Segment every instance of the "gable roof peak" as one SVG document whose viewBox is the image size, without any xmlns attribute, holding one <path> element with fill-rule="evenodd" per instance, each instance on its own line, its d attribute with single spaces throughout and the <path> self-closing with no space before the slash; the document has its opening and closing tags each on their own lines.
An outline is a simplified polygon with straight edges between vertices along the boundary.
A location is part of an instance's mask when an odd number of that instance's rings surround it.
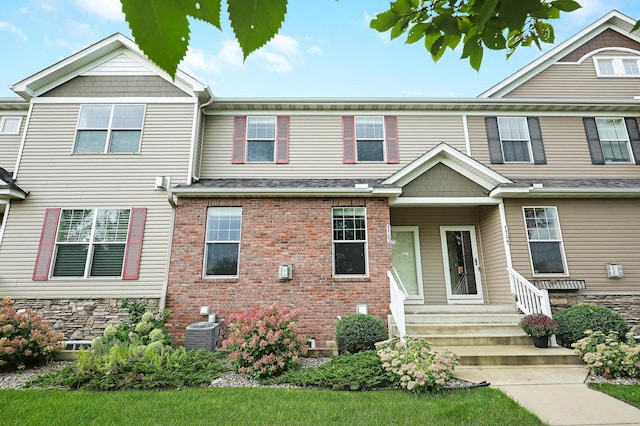
<svg viewBox="0 0 640 426">
<path fill-rule="evenodd" d="M 536 75 L 540 73 L 575 49 L 604 31 L 608 29 L 612 29 L 640 42 L 640 35 L 638 32 L 630 33 L 637 21 L 632 18 L 616 10 L 612 10 L 579 32 L 563 42 L 553 47 L 547 52 L 513 74 L 490 88 L 478 96 L 480 98 L 500 98 Z"/>
<path fill-rule="evenodd" d="M 134 41 L 121 33 L 115 33 L 32 75 L 10 86 L 11 90 L 26 100 L 36 97 L 53 88 L 72 79 L 88 69 L 120 53 L 125 53 L 136 59 L 154 74 L 175 85 L 190 94 L 207 99 L 213 96 L 208 86 L 205 85 L 182 71 L 178 70 L 174 79 L 147 58 Z"/>
</svg>

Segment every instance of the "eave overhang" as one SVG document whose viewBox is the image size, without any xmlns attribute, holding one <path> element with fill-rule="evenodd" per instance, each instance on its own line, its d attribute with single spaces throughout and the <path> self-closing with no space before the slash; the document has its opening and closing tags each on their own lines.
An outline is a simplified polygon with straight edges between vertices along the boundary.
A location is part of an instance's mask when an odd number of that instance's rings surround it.
<svg viewBox="0 0 640 426">
<path fill-rule="evenodd" d="M 640 198 L 640 188 L 550 188 L 532 186 L 520 188 L 499 187 L 491 191 L 489 195 L 494 198 Z"/>
<path fill-rule="evenodd" d="M 370 186 L 365 184 L 352 187 L 288 187 L 284 186 L 264 187 L 238 186 L 234 187 L 208 186 L 201 186 L 197 185 L 181 185 L 174 187 L 168 189 L 168 192 L 178 197 L 197 198 L 207 198 L 216 197 L 229 198 L 252 197 L 364 197 L 369 198 L 380 197 L 384 198 L 397 196 L 401 194 L 401 188 L 387 187 L 380 187 Z"/>
</svg>

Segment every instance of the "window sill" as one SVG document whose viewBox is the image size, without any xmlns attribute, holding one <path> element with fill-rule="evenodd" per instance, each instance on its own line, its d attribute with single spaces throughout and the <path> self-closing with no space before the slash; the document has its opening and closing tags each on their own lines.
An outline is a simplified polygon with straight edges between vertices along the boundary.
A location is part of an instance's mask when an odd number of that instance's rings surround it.
<svg viewBox="0 0 640 426">
<path fill-rule="evenodd" d="M 239 282 L 239 277 L 221 277 L 209 276 L 205 276 L 204 275 L 203 280 L 208 281 L 212 281 L 222 283 L 235 283 Z"/>
<path fill-rule="evenodd" d="M 335 282 L 371 282 L 371 278 L 366 276 L 335 276 L 330 278 L 330 281 Z"/>
</svg>

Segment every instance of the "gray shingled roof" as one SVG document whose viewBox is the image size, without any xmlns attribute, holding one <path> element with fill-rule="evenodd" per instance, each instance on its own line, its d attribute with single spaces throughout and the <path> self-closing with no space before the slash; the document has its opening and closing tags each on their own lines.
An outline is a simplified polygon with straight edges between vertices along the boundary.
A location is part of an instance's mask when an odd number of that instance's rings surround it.
<svg viewBox="0 0 640 426">
<path fill-rule="evenodd" d="M 228 179 L 203 179 L 191 185 L 178 185 L 175 187 L 179 189 L 188 188 L 199 189 L 214 188 L 225 188 L 248 189 L 255 188 L 278 189 L 298 188 L 303 189 L 316 189 L 320 188 L 335 189 L 339 189 L 354 188 L 356 184 L 367 184 L 371 187 L 389 187 L 386 185 L 380 185 L 384 178 L 378 179 L 263 179 L 241 178 L 232 178 Z"/>
<path fill-rule="evenodd" d="M 17 185 L 13 181 L 12 175 L 13 174 L 2 168 L 0 168 L 0 189 L 12 189 L 24 193 L 26 197 L 27 192 L 22 189 Z"/>
<path fill-rule="evenodd" d="M 528 178 L 520 178 L 516 179 L 512 179 L 514 183 L 501 184 L 500 187 L 529 187 L 535 184 L 542 184 L 544 188 L 560 188 L 593 189 L 640 189 L 640 179 L 612 179 L 608 178 L 604 179 L 550 179 Z"/>
</svg>

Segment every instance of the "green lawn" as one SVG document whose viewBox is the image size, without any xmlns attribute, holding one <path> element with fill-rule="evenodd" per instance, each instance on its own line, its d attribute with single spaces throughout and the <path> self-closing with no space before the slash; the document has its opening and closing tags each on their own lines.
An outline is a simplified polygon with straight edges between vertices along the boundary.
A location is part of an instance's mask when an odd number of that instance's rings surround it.
<svg viewBox="0 0 640 426">
<path fill-rule="evenodd" d="M 49 390 L 0 390 L 2 425 L 129 425 L 317 425 L 331 424 L 368 425 L 544 425 L 541 421 L 498 390 L 485 388 L 451 391 L 433 395 L 429 394 L 415 395 L 405 391 L 393 390 L 362 392 L 350 392 L 261 388 L 193 388 L 175 391 L 133 391 L 99 392 Z"/>
<path fill-rule="evenodd" d="M 597 390 L 612 396 L 615 398 L 628 403 L 636 407 L 640 408 L 640 385 L 624 385 L 602 384 L 589 384 L 590 388 Z"/>
</svg>

